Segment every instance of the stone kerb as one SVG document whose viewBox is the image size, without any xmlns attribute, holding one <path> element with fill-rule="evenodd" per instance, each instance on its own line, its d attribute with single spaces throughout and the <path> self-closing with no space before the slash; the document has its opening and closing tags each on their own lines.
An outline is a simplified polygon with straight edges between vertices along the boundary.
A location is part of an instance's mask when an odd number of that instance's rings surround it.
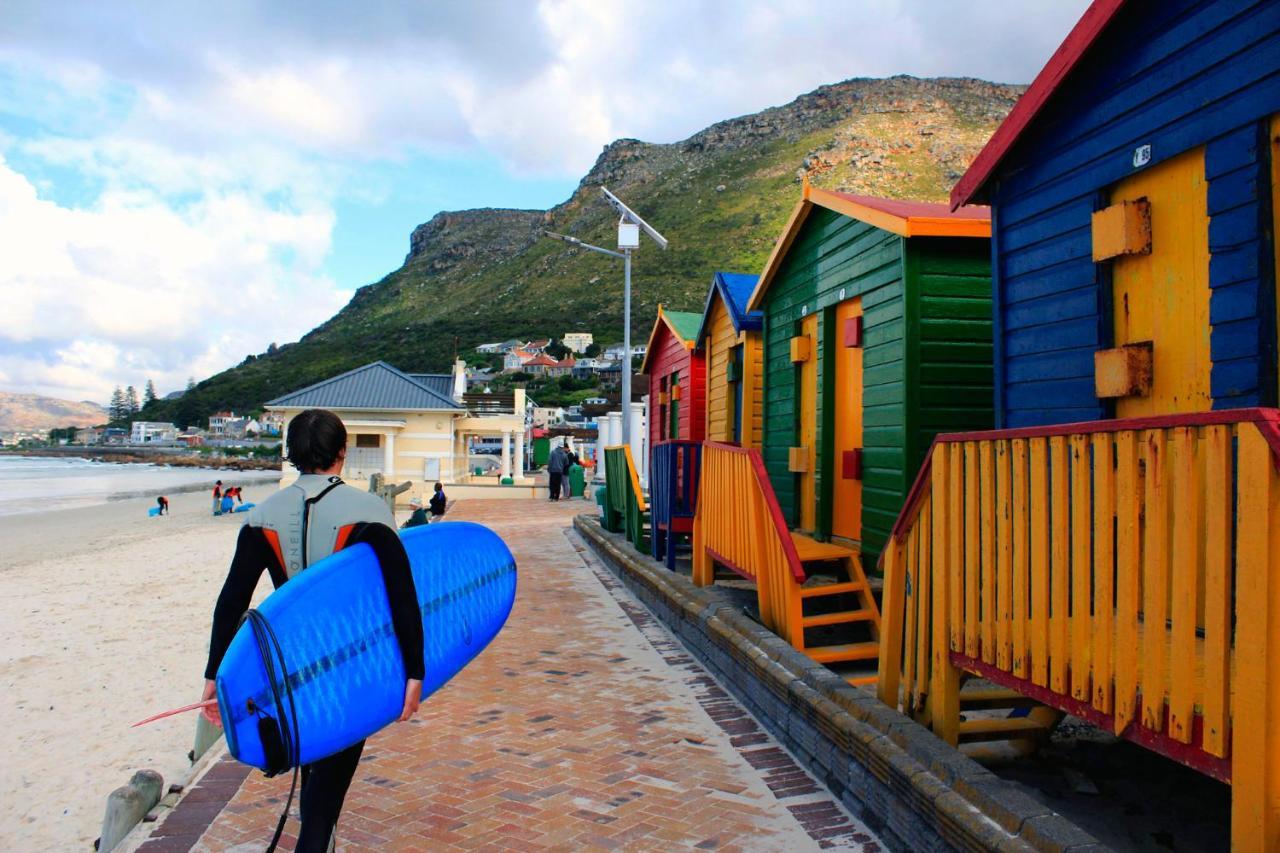
<svg viewBox="0 0 1280 853">
<path fill-rule="evenodd" d="M 1091 851 L 1105 849 L 1093 837 L 1019 788 L 1003 780 L 914 722 L 810 659 L 724 600 L 714 588 L 701 588 L 631 548 L 622 535 L 607 533 L 592 515 L 577 516 L 574 527 L 612 572 L 705 663 L 735 696 L 862 820 L 904 849 Z"/>
</svg>

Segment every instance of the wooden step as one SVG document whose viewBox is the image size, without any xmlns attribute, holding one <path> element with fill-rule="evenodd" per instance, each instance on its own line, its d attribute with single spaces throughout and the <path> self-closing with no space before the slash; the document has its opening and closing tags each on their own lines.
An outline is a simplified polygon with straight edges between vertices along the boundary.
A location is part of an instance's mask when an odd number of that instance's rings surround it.
<svg viewBox="0 0 1280 853">
<path fill-rule="evenodd" d="M 1034 700 L 1012 690 L 996 687 L 962 691 L 959 697 L 961 708 L 965 710 L 979 710 L 1025 708 L 1035 707 L 1039 704 Z"/>
<path fill-rule="evenodd" d="M 828 542 L 820 542 L 808 536 L 793 532 L 792 539 L 798 556 L 801 562 L 823 562 L 858 558 L 858 550 Z"/>
<path fill-rule="evenodd" d="M 799 592 L 802 599 L 847 593 L 858 592 L 864 589 L 864 583 L 857 581 L 821 585 L 810 587 L 802 587 Z"/>
<path fill-rule="evenodd" d="M 874 615 L 872 611 L 864 609 L 845 611 L 803 617 L 801 626 L 808 628 L 845 624 L 874 620 Z"/>
<path fill-rule="evenodd" d="M 860 686 L 873 685 L 878 682 L 878 675 L 873 673 L 871 674 L 862 674 L 845 676 L 845 681 L 852 686 Z"/>
<path fill-rule="evenodd" d="M 1030 717 L 1014 717 L 1012 718 L 989 718 L 966 720 L 959 723 L 959 742 L 964 743 L 1031 738 L 1046 738 L 1050 733 L 1049 729 Z"/>
<path fill-rule="evenodd" d="M 872 660 L 878 658 L 879 650 L 879 642 L 863 642 L 858 643 L 813 647 L 804 650 L 804 653 L 816 662 L 827 664 L 853 661 Z"/>
</svg>

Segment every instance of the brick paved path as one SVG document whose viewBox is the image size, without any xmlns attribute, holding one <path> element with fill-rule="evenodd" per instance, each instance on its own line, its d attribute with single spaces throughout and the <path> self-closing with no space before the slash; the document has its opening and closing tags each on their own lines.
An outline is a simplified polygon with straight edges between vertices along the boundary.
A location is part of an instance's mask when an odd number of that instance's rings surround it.
<svg viewBox="0 0 1280 853">
<path fill-rule="evenodd" d="M 573 514 L 589 506 L 582 502 L 461 502 L 452 517 L 480 520 L 500 532 L 516 555 L 520 576 L 516 605 L 507 627 L 479 659 L 425 704 L 414 722 L 393 725 L 369 741 L 338 827 L 339 849 L 669 848 L 799 850 L 833 846 L 879 850 L 872 833 L 840 808 L 590 555 L 567 529 Z M 227 760 L 174 811 L 143 850 L 190 846 L 178 837 L 212 818 L 196 849 L 262 849 L 287 795 L 289 778 L 266 779 L 252 772 L 219 812 L 219 801 L 237 787 L 238 767 Z M 284 849 L 291 848 L 297 824 L 290 822 Z"/>
</svg>

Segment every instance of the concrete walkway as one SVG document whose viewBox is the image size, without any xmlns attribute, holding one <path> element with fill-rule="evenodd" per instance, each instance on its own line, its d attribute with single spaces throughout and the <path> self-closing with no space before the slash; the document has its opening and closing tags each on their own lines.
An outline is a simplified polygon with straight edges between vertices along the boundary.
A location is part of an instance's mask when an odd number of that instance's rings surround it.
<svg viewBox="0 0 1280 853">
<path fill-rule="evenodd" d="M 582 547 L 568 527 L 573 514 L 592 508 L 586 502 L 461 501 L 451 517 L 485 522 L 503 536 L 516 555 L 521 580 L 511 621 L 488 650 L 457 678 L 425 703 L 415 721 L 391 726 L 369 741 L 338 827 L 338 849 L 642 849 L 665 848 L 799 850 L 832 847 L 879 850 L 875 835 L 841 808 Z M 228 759 L 216 766 L 154 833 L 141 850 L 261 849 L 270 836 L 288 791 L 289 779 L 249 774 Z M 291 849 L 298 825 L 290 821 L 283 849 Z"/>
</svg>

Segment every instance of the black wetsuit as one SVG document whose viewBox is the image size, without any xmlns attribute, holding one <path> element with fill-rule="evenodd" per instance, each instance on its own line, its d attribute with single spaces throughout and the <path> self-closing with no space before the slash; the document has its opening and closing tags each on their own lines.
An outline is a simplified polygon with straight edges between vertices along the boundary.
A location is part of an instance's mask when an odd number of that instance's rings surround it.
<svg viewBox="0 0 1280 853">
<path fill-rule="evenodd" d="M 295 486 L 287 487 L 254 509 L 239 535 L 235 554 L 214 611 L 206 679 L 213 679 L 264 570 L 268 572 L 276 589 L 309 564 L 341 548 L 361 542 L 368 543 L 377 555 L 407 678 L 421 680 L 424 676 L 424 640 L 415 587 L 406 553 L 395 531 L 381 519 L 390 515 L 383 500 L 345 485 L 337 478 L 303 475 Z M 326 851 L 364 745 L 363 740 L 350 748 L 303 767 L 299 805 L 302 823 L 296 851 Z M 337 488 L 342 490 L 328 505 L 324 502 Z M 304 506 L 303 497 L 289 494 L 300 490 L 308 502 Z"/>
</svg>

